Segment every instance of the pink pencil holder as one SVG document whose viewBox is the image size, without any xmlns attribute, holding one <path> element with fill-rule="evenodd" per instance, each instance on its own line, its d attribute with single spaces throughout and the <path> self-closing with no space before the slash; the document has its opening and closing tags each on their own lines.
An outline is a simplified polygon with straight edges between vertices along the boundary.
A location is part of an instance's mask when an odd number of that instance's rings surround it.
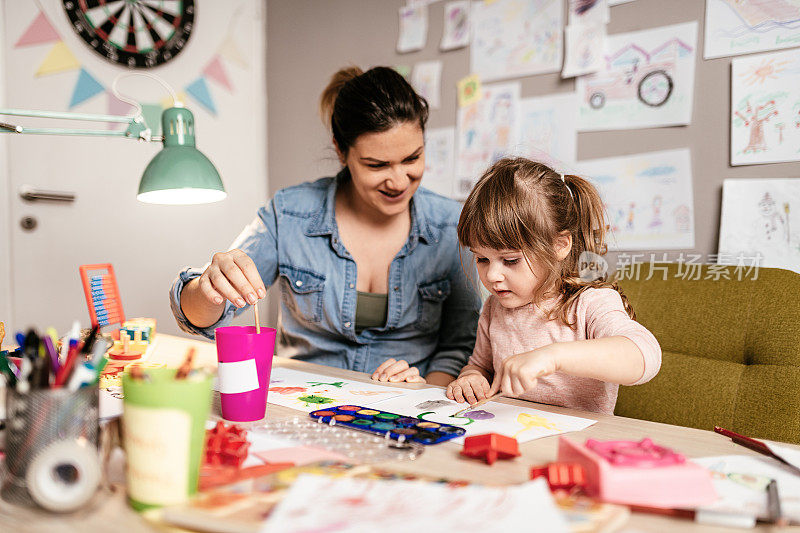
<svg viewBox="0 0 800 533">
<path fill-rule="evenodd" d="M 218 378 L 222 416 L 225 420 L 242 422 L 260 420 L 264 418 L 276 335 L 276 329 L 261 327 L 261 333 L 256 333 L 255 326 L 230 326 L 217 328 L 215 332 L 218 358 Z"/>
</svg>

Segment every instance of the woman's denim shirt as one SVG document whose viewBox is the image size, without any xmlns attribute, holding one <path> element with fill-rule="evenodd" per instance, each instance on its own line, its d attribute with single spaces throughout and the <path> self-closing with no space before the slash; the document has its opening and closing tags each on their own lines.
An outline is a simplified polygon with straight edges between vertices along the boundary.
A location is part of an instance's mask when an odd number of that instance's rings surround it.
<svg viewBox="0 0 800 533">
<path fill-rule="evenodd" d="M 356 301 L 356 263 L 340 240 L 334 211 L 336 188 L 342 179 L 349 179 L 345 170 L 335 178 L 327 178 L 280 190 L 268 205 L 259 209 L 257 217 L 239 236 L 231 247 L 241 249 L 254 261 L 265 284 L 279 283 L 281 298 L 277 355 L 342 368 L 371 373 L 388 358 L 404 359 L 418 368 L 423 376 L 434 370 L 457 376 L 473 351 L 481 302 L 475 283 L 477 279 L 472 255 L 458 246 L 456 230 L 461 204 L 422 188 L 417 189 L 411 202 L 411 228 L 408 240 L 390 263 L 387 322 L 383 327 L 369 328 L 358 334 L 355 327 Z M 171 308 L 182 330 L 213 339 L 215 328 L 229 323 L 234 315 L 244 311 L 227 302 L 221 320 L 206 328 L 198 328 L 189 322 L 180 308 L 180 293 L 186 283 L 202 274 L 203 269 L 188 268 L 181 272 L 171 288 Z"/>
</svg>

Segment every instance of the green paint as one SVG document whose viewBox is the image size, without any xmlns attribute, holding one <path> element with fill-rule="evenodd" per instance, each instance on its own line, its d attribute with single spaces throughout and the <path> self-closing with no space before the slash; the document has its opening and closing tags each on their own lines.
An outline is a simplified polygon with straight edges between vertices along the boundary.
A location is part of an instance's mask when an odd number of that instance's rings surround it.
<svg viewBox="0 0 800 533">
<path fill-rule="evenodd" d="M 346 382 L 335 382 L 331 383 L 317 382 L 306 382 L 308 383 L 313 387 L 325 385 L 333 386 L 338 388 L 342 388 L 345 383 Z"/>
<path fill-rule="evenodd" d="M 316 404 L 321 405 L 335 403 L 335 400 L 327 397 L 317 396 L 312 394 L 310 395 L 298 397 L 298 400 L 305 402 L 307 407 L 310 404 Z"/>
</svg>

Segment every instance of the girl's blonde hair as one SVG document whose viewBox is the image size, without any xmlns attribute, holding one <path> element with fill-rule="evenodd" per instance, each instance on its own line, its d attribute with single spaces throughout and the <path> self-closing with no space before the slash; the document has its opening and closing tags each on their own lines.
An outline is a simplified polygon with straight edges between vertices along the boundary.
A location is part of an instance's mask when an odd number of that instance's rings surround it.
<svg viewBox="0 0 800 533">
<path fill-rule="evenodd" d="M 534 295 L 534 303 L 543 301 L 546 294 L 558 293 L 561 297 L 550 313 L 550 318 L 557 318 L 574 329 L 575 321 L 570 321 L 570 309 L 582 291 L 590 287 L 611 287 L 620 293 L 626 312 L 635 320 L 633 308 L 615 281 L 609 281 L 607 274 L 595 280 L 582 280 L 579 274 L 579 259 L 584 251 L 602 256 L 608 251 L 605 243 L 606 225 L 603 203 L 597 190 L 589 181 L 575 175 L 561 175 L 546 165 L 523 158 L 504 158 L 492 165 L 482 176 L 469 195 L 460 216 L 457 231 L 461 245 L 467 247 L 481 246 L 496 249 L 521 250 L 530 267 L 534 264 L 533 257 L 545 267 L 546 277 Z M 558 261 L 554 247 L 556 239 L 566 231 L 572 236 L 572 249 L 564 260 Z"/>
</svg>

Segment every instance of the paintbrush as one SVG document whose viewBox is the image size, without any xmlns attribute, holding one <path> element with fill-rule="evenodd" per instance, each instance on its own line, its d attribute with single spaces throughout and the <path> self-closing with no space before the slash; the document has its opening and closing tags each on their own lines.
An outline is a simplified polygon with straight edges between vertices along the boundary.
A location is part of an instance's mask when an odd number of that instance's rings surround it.
<svg viewBox="0 0 800 533">
<path fill-rule="evenodd" d="M 259 317 L 258 302 L 256 302 L 256 303 L 252 305 L 254 312 L 255 322 L 256 334 L 260 334 L 260 322 Z"/>
<path fill-rule="evenodd" d="M 458 416 L 465 412 L 475 409 L 483 405 L 489 401 L 503 396 L 503 394 L 499 393 L 495 393 L 494 395 L 485 398 L 479 401 L 475 404 L 467 407 L 450 416 Z"/>
<path fill-rule="evenodd" d="M 0 322 L 0 350 L 2 350 L 2 344 L 5 337 L 5 333 L 4 322 Z"/>
<path fill-rule="evenodd" d="M 187 353 L 183 362 L 176 372 L 175 379 L 178 380 L 185 379 L 189 374 L 192 368 L 195 352 L 195 347 L 190 347 Z"/>
</svg>

